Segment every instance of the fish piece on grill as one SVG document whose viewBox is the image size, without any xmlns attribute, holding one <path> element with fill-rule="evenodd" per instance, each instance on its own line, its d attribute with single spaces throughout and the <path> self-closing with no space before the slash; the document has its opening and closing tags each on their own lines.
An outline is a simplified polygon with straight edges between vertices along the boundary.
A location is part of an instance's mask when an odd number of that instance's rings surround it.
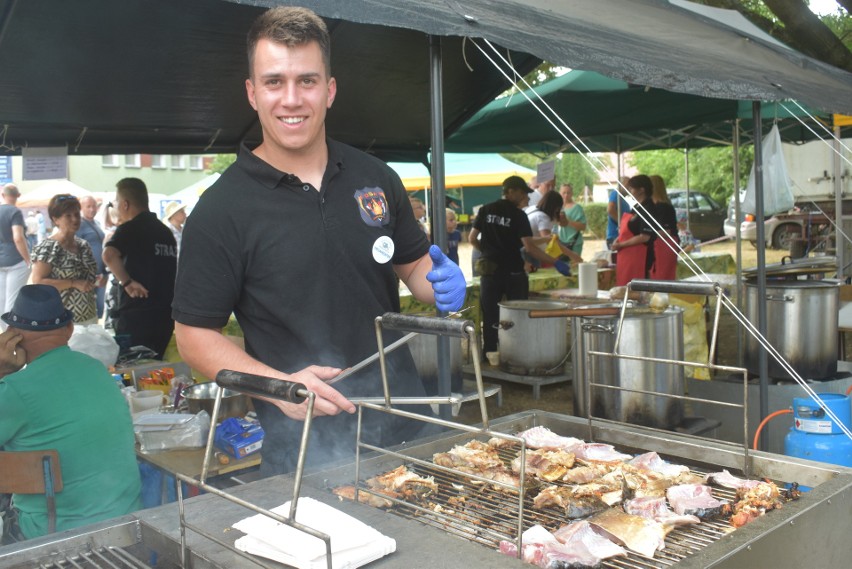
<svg viewBox="0 0 852 569">
<path fill-rule="evenodd" d="M 562 478 L 563 481 L 572 484 L 581 484 L 590 482 L 599 478 L 611 472 L 614 466 L 606 463 L 589 463 L 578 460 L 573 468 L 567 471 Z"/>
<path fill-rule="evenodd" d="M 583 443 L 571 449 L 577 459 L 581 459 L 588 461 L 612 463 L 623 462 L 632 459 L 632 455 L 626 454 L 616 451 L 612 445 L 600 443 Z"/>
<path fill-rule="evenodd" d="M 712 496 L 711 487 L 701 484 L 685 484 L 671 487 L 667 489 L 666 496 L 672 508 L 677 514 L 697 515 L 701 519 L 730 514 L 730 503 L 719 500 Z"/>
<path fill-rule="evenodd" d="M 685 474 L 689 473 L 689 467 L 668 462 L 664 460 L 655 452 L 649 452 L 636 456 L 627 463 L 641 470 L 657 473 L 664 477 L 673 479 Z"/>
<path fill-rule="evenodd" d="M 603 559 L 619 555 L 626 555 L 625 550 L 618 548 L 622 553 L 615 552 L 612 548 L 619 547 L 609 542 L 609 548 L 599 542 L 591 542 L 591 538 L 587 538 L 592 544 L 592 551 L 578 540 L 569 545 L 563 544 L 552 534 L 540 525 L 534 525 L 522 534 L 522 559 L 528 563 L 547 569 L 576 569 L 598 566 Z M 517 549 L 515 543 L 503 540 L 499 545 L 499 551 L 507 555 L 517 557 Z M 601 557 L 596 554 L 599 551 L 608 553 L 607 557 Z"/>
<path fill-rule="evenodd" d="M 773 509 L 781 508 L 783 504 L 778 487 L 774 483 L 758 481 L 757 485 L 750 487 L 742 487 L 738 489 L 736 495 L 737 499 L 733 508 L 734 512 L 731 518 L 731 524 L 735 527 L 740 527 L 763 515 L 764 513 Z"/>
<path fill-rule="evenodd" d="M 557 450 L 535 449 L 536 450 L 527 450 L 525 454 L 526 461 L 525 472 L 527 476 L 531 475 L 543 480 L 550 482 L 557 480 L 566 474 L 569 469 L 573 467 L 575 461 L 574 454 L 561 450 Z M 512 470 L 516 473 L 520 473 L 521 467 L 520 455 L 512 461 Z"/>
<path fill-rule="evenodd" d="M 596 567 L 604 560 L 614 557 L 627 556 L 627 551 L 595 531 L 588 521 L 577 521 L 562 526 L 553 533 L 554 537 L 561 543 L 567 546 L 576 554 L 582 557 L 586 566 Z"/>
<path fill-rule="evenodd" d="M 655 552 L 664 548 L 666 531 L 662 524 L 639 516 L 629 514 L 618 508 L 608 508 L 607 510 L 597 513 L 587 521 L 606 536 L 618 544 L 649 558 L 653 558 Z"/>
<path fill-rule="evenodd" d="M 541 490 L 533 501 L 533 508 L 541 510 L 550 507 L 561 508 L 568 519 L 581 519 L 611 507 L 601 499 L 600 494 L 589 488 L 579 490 L 575 487 L 551 485 Z"/>
<path fill-rule="evenodd" d="M 676 527 L 686 525 L 699 524 L 700 520 L 697 516 L 691 515 L 678 515 L 668 507 L 665 497 L 642 497 L 629 500 L 624 503 L 623 507 L 626 513 L 643 517 L 663 524 L 666 534 Z"/>
<path fill-rule="evenodd" d="M 437 453 L 433 455 L 433 462 L 438 465 L 450 468 L 466 467 L 478 470 L 484 470 L 505 466 L 495 447 L 487 443 L 477 440 L 473 440 L 464 445 L 456 445 L 450 451 L 443 453 Z"/>
<path fill-rule="evenodd" d="M 571 437 L 565 437 L 558 435 L 546 427 L 541 426 L 537 426 L 518 433 L 516 436 L 523 439 L 528 447 L 532 448 L 571 451 L 573 447 L 584 444 L 583 440 Z"/>
<path fill-rule="evenodd" d="M 395 469 L 366 480 L 369 488 L 383 494 L 411 501 L 420 501 L 438 492 L 439 488 L 433 477 L 423 477 L 411 471 L 405 465 L 401 465 Z"/>
<path fill-rule="evenodd" d="M 357 492 L 359 502 L 378 508 L 391 508 L 394 504 L 392 501 L 387 499 L 365 491 Z M 356 489 L 354 485 L 344 485 L 332 489 L 332 492 L 340 498 L 355 501 Z M 392 497 L 398 498 L 397 495 Z"/>
<path fill-rule="evenodd" d="M 733 475 L 726 469 L 725 469 L 720 472 L 708 473 L 704 479 L 705 483 L 710 484 L 715 484 L 719 486 L 731 489 L 738 490 L 742 488 L 753 488 L 762 483 L 758 480 L 751 480 L 739 478 Z"/>
</svg>

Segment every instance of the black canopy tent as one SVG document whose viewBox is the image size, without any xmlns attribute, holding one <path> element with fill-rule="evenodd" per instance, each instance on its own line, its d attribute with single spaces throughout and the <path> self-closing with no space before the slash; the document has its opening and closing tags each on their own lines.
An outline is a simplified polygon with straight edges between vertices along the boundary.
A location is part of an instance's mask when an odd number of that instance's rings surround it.
<svg viewBox="0 0 852 569">
<path fill-rule="evenodd" d="M 242 140 L 260 137 L 255 117 L 245 99 L 245 31 L 262 8 L 283 3 L 309 6 L 328 20 L 333 36 L 333 68 L 341 94 L 328 118 L 330 135 L 390 159 L 424 160 L 431 143 L 428 35 L 442 37 L 443 135 L 447 136 L 510 83 L 496 72 L 470 38 L 487 38 L 522 75 L 543 59 L 562 65 L 594 71 L 634 84 L 709 97 L 744 100 L 795 99 L 820 110 L 852 113 L 852 75 L 811 59 L 738 24 L 729 11 L 694 12 L 690 3 L 661 0 L 311 0 L 284 2 L 277 0 L 181 0 L 79 0 L 0 0 L 0 116 L 2 152 L 17 153 L 24 146 L 65 145 L 76 154 L 233 152 Z"/>
<path fill-rule="evenodd" d="M 506 86 L 485 59 L 503 57 L 522 75 L 541 59 L 565 66 L 595 71 L 630 83 L 710 97 L 752 101 L 794 99 L 820 110 L 852 114 L 852 75 L 802 55 L 755 31 L 733 12 L 699 7 L 683 0 L 309 0 L 286 2 L 278 0 L 181 0 L 80 0 L 0 0 L 0 152 L 19 153 L 24 146 L 67 145 L 71 154 L 234 152 L 241 141 L 258 138 L 257 121 L 244 99 L 244 33 L 261 8 L 290 3 L 310 7 L 330 22 L 335 54 L 333 64 L 341 95 L 328 119 L 329 135 L 389 159 L 423 159 L 431 145 L 436 160 L 433 203 L 443 203 L 443 139 Z M 508 80 L 515 80 L 514 72 L 503 67 Z"/>
</svg>

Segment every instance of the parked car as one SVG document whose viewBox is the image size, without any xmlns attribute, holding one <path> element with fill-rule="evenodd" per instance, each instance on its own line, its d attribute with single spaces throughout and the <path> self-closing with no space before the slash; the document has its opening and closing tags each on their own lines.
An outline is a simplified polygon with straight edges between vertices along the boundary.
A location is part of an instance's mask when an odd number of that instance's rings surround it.
<svg viewBox="0 0 852 569">
<path fill-rule="evenodd" d="M 782 215 L 774 215 L 764 220 L 764 226 L 766 246 L 772 248 L 784 250 L 789 250 L 791 238 L 802 236 L 802 220 L 786 218 Z M 750 242 L 753 246 L 757 246 L 757 227 L 754 214 L 743 212 L 741 208 L 740 215 L 740 229 L 741 239 Z M 727 215 L 724 225 L 724 234 L 731 237 L 736 237 L 736 226 L 734 196 L 729 201 Z M 740 200 L 744 198 L 744 192 L 740 193 Z"/>
<path fill-rule="evenodd" d="M 689 209 L 689 226 L 692 233 L 698 240 L 705 241 L 717 238 L 723 235 L 723 227 L 727 214 L 725 208 L 704 192 L 690 191 L 679 189 L 671 189 L 667 192 L 674 208 Z"/>
</svg>

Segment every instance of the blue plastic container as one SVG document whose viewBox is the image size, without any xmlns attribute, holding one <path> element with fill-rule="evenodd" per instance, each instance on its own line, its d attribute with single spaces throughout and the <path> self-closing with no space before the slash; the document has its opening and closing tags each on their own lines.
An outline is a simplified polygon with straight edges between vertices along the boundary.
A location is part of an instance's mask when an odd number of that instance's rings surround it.
<svg viewBox="0 0 852 569">
<path fill-rule="evenodd" d="M 794 398 L 793 404 L 794 418 L 793 425 L 785 438 L 784 451 L 785 455 L 821 462 L 852 467 L 852 441 L 815 401 L 809 398 Z M 849 396 L 833 393 L 820 393 L 819 396 L 824 403 L 847 429 L 852 429 L 852 409 Z"/>
</svg>

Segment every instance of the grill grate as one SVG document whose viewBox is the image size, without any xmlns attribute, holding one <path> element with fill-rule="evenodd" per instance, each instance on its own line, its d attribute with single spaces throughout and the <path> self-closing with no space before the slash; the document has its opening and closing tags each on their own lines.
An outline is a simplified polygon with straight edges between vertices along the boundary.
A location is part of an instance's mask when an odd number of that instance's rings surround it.
<svg viewBox="0 0 852 569">
<path fill-rule="evenodd" d="M 150 566 L 141 561 L 122 548 L 109 546 L 110 547 L 101 547 L 71 554 L 47 563 L 43 562 L 37 566 L 41 569 L 67 568 L 82 569 L 98 569 L 102 568 L 117 569 L 150 569 Z"/>
<path fill-rule="evenodd" d="M 518 492 L 473 480 L 460 472 L 454 474 L 419 464 L 410 464 L 409 469 L 423 477 L 433 476 L 441 491 L 418 504 L 397 501 L 389 511 L 396 515 L 413 519 L 489 548 L 497 549 L 501 540 L 515 541 L 517 536 Z M 666 536 L 666 548 L 656 552 L 652 560 L 629 551 L 627 557 L 608 559 L 601 564 L 605 567 L 629 569 L 667 568 L 713 543 L 735 529 L 725 520 L 710 520 L 695 525 L 677 527 Z M 523 531 L 537 523 L 552 532 L 569 522 L 562 511 L 555 508 L 533 509 L 533 497 L 538 492 L 527 492 L 523 504 Z M 712 486 L 713 495 L 717 498 L 734 502 L 736 491 Z M 508 465 L 517 454 L 519 447 L 499 450 L 502 460 Z M 692 469 L 692 473 L 702 477 L 708 472 Z M 555 482 L 551 484 L 567 486 L 567 482 Z"/>
</svg>

